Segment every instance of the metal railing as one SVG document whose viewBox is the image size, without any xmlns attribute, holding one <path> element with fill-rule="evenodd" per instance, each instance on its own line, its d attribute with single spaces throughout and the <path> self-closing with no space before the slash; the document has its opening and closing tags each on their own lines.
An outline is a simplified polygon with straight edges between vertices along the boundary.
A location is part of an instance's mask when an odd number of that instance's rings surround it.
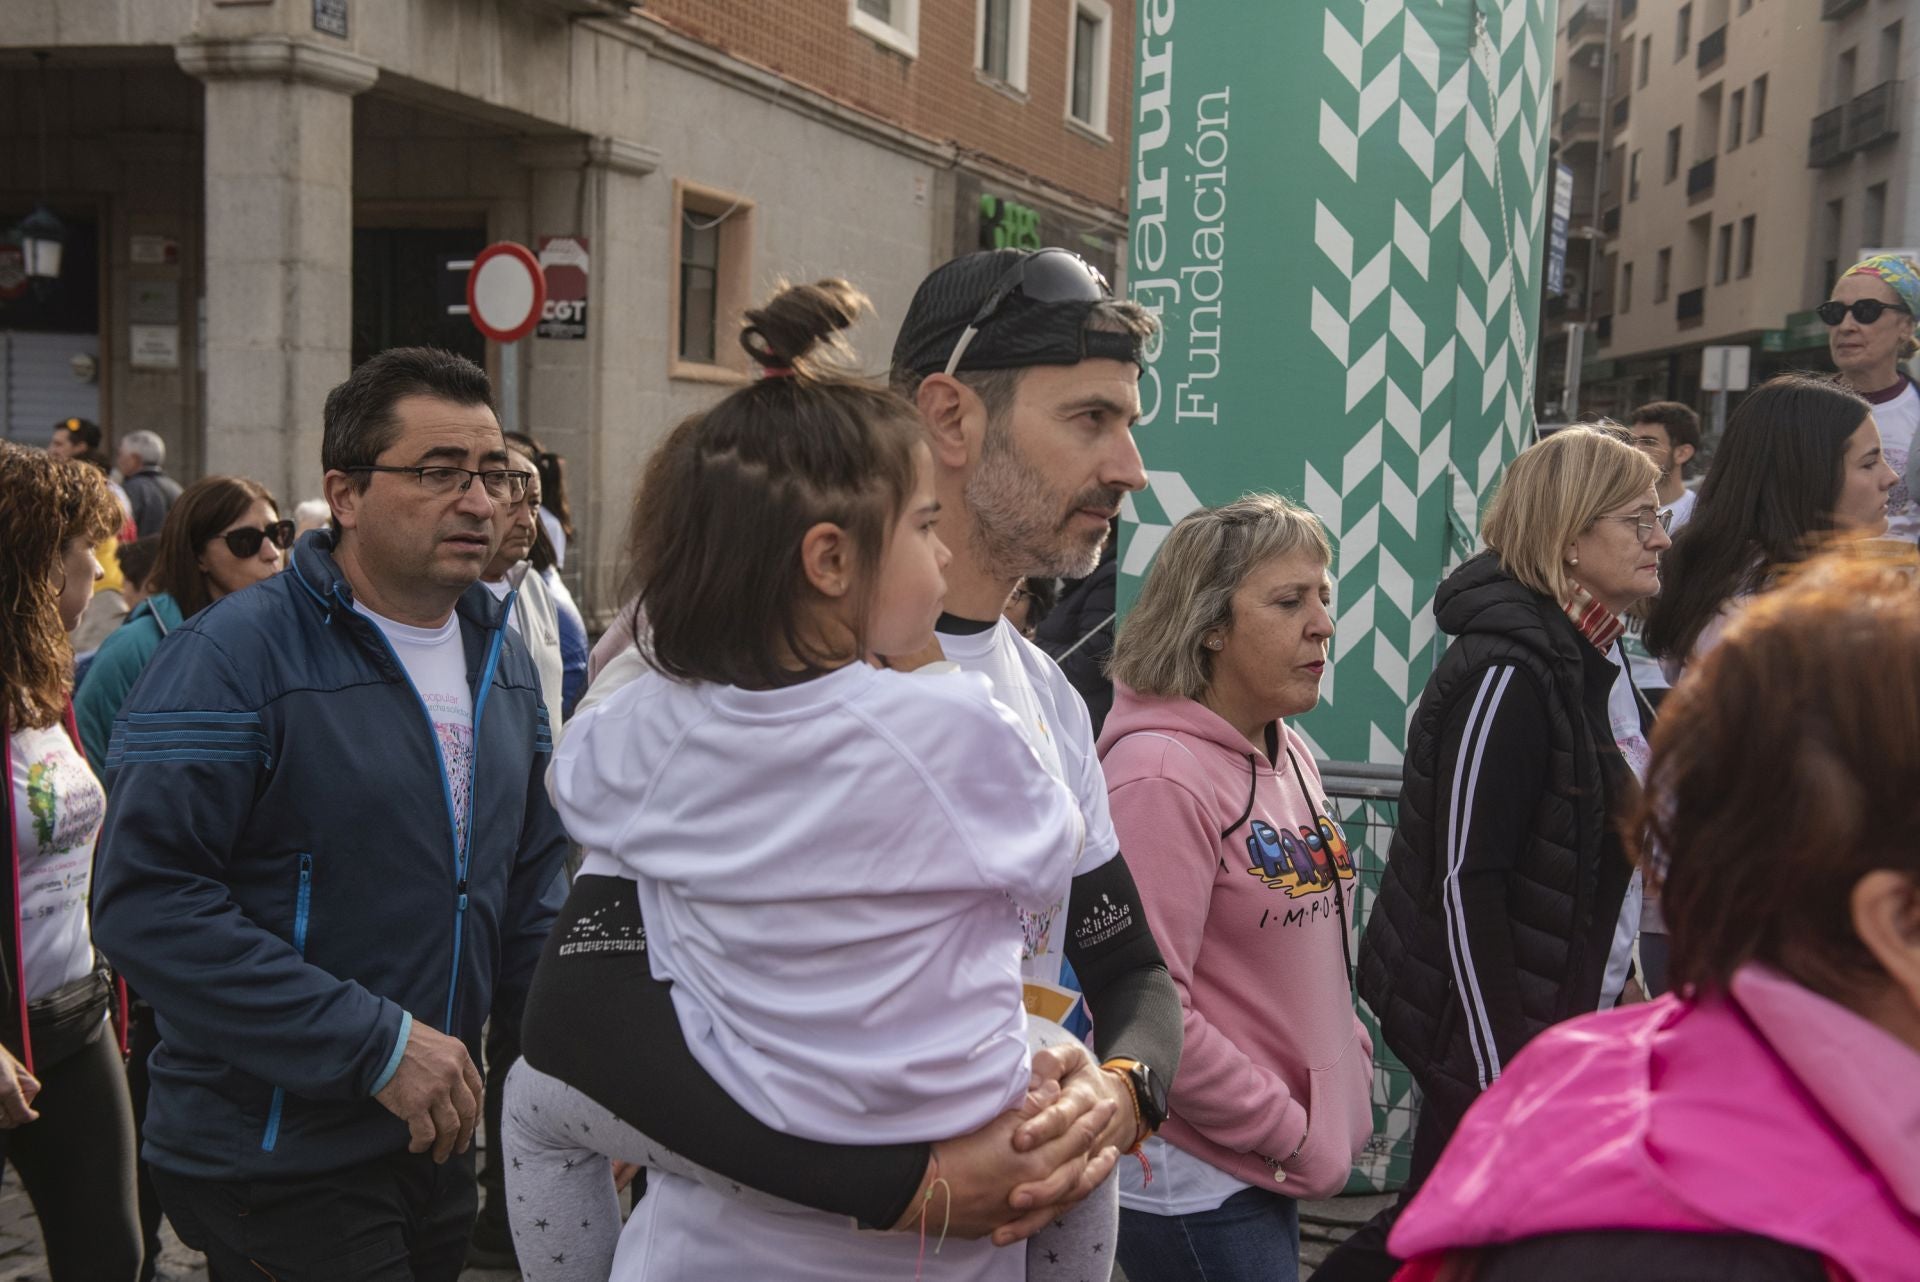
<svg viewBox="0 0 1920 1282">
<path fill-rule="evenodd" d="M 1566 38 L 1570 46 L 1590 27 L 1598 25 L 1600 20 L 1591 7 L 1583 3 L 1568 19 L 1566 25 Z"/>
<path fill-rule="evenodd" d="M 1560 118 L 1560 131 L 1563 144 L 1569 140 L 1574 133 L 1584 133 L 1598 128 L 1601 118 L 1601 110 L 1597 103 L 1576 103 L 1565 109 Z"/>
<path fill-rule="evenodd" d="M 1845 108 L 1843 148 L 1846 152 L 1864 149 L 1895 138 L 1900 133 L 1898 110 L 1902 81 L 1889 80 L 1854 97 Z"/>
<path fill-rule="evenodd" d="M 1718 63 L 1724 58 L 1726 51 L 1728 27 L 1723 24 L 1720 28 L 1702 37 L 1698 43 L 1696 55 L 1697 67 L 1703 73 Z"/>
<path fill-rule="evenodd" d="M 1690 200 L 1711 193 L 1715 185 L 1717 169 L 1717 157 L 1710 157 L 1690 167 L 1687 177 L 1687 194 Z"/>
<path fill-rule="evenodd" d="M 1361 933 L 1378 897 L 1397 818 L 1401 786 L 1400 765 L 1319 761 L 1322 783 L 1351 855 L 1355 874 L 1352 956 L 1358 959 Z M 1357 1011 L 1374 1042 L 1373 1134 L 1349 1176 L 1346 1193 L 1382 1193 L 1401 1189 L 1408 1176 L 1419 1096 L 1410 1073 L 1386 1046 L 1373 1013 L 1356 999 Z"/>
<path fill-rule="evenodd" d="M 1808 162 L 1808 167 L 1823 168 L 1837 164 L 1847 154 L 1844 142 L 1846 107 L 1840 106 L 1815 116 L 1811 123 Z"/>
</svg>

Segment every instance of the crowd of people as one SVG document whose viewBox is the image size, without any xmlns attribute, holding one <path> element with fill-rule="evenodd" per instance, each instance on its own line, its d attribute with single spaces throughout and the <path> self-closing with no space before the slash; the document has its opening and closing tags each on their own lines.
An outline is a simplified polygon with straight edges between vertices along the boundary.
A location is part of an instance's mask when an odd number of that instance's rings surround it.
<svg viewBox="0 0 1920 1282">
<path fill-rule="evenodd" d="M 671 429 L 643 467 L 630 513 L 622 606 L 594 649 L 560 572 L 575 532 L 559 456 L 499 425 L 485 373 L 448 352 L 401 347 L 359 364 L 322 407 L 324 499 L 291 509 L 243 476 L 173 483 L 151 433 L 121 439 L 111 480 L 98 427 L 69 419 L 45 451 L 0 444 L 0 670 L 15 931 L 0 931 L 0 1146 L 34 1201 L 55 1282 L 151 1278 L 163 1213 L 216 1279 L 453 1280 L 467 1261 L 516 1265 L 527 1279 L 862 1278 L 1269 1280 L 1300 1278 L 1300 1200 L 1336 1195 L 1373 1133 L 1374 1048 L 1359 1002 L 1421 1088 L 1408 1187 L 1314 1276 L 1430 1282 L 1651 1277 L 1902 1282 L 1920 1270 L 1920 605 L 1911 465 L 1920 399 L 1898 363 L 1914 354 L 1920 278 L 1899 259 L 1858 264 L 1824 307 L 1839 377 L 1781 376 L 1745 397 L 1703 469 L 1699 418 L 1672 401 L 1552 434 L 1518 455 L 1484 512 L 1484 550 L 1449 573 L 1433 607 L 1449 643 L 1408 722 L 1399 818 L 1365 929 L 1354 914 L 1360 862 L 1296 719 L 1319 704 L 1334 626 L 1335 548 L 1315 514 L 1271 492 L 1196 511 L 1176 524 L 1118 626 L 1112 531 L 1125 495 L 1143 489 L 1137 375 L 1155 320 L 1064 249 L 968 253 L 931 273 L 908 306 L 884 382 L 859 377 L 844 335 L 869 303 L 841 279 L 788 287 L 745 316 L 740 341 L 760 375 Z"/>
</svg>

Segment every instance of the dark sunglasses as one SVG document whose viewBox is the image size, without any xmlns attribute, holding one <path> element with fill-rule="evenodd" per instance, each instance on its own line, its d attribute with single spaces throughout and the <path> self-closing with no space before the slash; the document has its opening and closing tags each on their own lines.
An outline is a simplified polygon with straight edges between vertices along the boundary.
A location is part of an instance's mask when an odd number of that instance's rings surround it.
<svg viewBox="0 0 1920 1282">
<path fill-rule="evenodd" d="M 1850 305 L 1833 299 L 1821 304 L 1815 310 L 1821 321 L 1830 327 L 1836 327 L 1843 323 L 1849 313 L 1862 325 L 1872 325 L 1887 311 L 1895 311 L 1912 315 L 1911 309 L 1901 304 L 1889 303 L 1874 299 L 1860 299 Z"/>
<path fill-rule="evenodd" d="M 975 335 L 1016 295 L 1038 303 L 1095 302 L 1111 297 L 1111 287 L 1102 273 L 1083 258 L 1063 248 L 1047 248 L 1025 256 L 998 280 L 960 337 L 943 371 L 950 376 L 957 370 Z"/>
<path fill-rule="evenodd" d="M 264 527 L 242 527 L 227 531 L 217 537 L 223 540 L 229 550 L 235 557 L 244 559 L 253 557 L 259 552 L 263 541 L 271 541 L 275 547 L 284 550 L 290 547 L 295 537 L 295 523 L 291 520 L 283 520 Z"/>
</svg>

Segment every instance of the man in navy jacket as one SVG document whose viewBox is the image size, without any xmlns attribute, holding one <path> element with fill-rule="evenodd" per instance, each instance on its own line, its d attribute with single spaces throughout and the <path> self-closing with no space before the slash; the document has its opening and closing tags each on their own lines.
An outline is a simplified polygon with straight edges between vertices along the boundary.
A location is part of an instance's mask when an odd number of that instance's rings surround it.
<svg viewBox="0 0 1920 1282">
<path fill-rule="evenodd" d="M 207 1253 L 215 1278 L 455 1279 L 476 1203 L 469 1143 L 481 1106 L 480 1037 L 489 1013 L 515 1021 L 562 892 L 565 837 L 542 784 L 552 744 L 536 671 L 501 602 L 476 583 L 527 480 L 510 467 L 484 373 L 460 357 L 427 349 L 397 349 L 365 362 L 326 401 L 322 464 L 335 528 L 308 533 L 281 575 L 217 602 L 171 635 L 154 655 L 115 724 L 107 765 L 112 792 L 92 908 L 98 945 L 157 1012 L 159 1033 L 143 1147 L 164 1207 L 186 1243 Z"/>
</svg>

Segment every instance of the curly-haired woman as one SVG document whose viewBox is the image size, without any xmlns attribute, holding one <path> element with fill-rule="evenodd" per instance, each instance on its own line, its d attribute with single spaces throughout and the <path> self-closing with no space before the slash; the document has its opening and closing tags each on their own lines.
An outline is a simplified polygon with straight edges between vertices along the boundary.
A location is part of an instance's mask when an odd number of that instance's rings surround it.
<svg viewBox="0 0 1920 1282">
<path fill-rule="evenodd" d="M 17 1170 L 38 1215 L 54 1282 L 136 1279 L 143 1255 L 134 1207 L 134 1126 L 117 1042 L 108 1029 L 110 987 L 93 948 L 87 910 L 94 847 L 104 814 L 104 792 L 81 752 L 70 706 L 72 655 L 67 635 L 85 609 L 101 570 L 92 549 L 120 525 L 121 513 L 99 471 L 0 442 L 0 620 L 0 704 L 8 784 L 5 803 L 10 876 L 0 875 L 0 899 L 14 926 L 0 937 L 0 1150 Z"/>
</svg>

